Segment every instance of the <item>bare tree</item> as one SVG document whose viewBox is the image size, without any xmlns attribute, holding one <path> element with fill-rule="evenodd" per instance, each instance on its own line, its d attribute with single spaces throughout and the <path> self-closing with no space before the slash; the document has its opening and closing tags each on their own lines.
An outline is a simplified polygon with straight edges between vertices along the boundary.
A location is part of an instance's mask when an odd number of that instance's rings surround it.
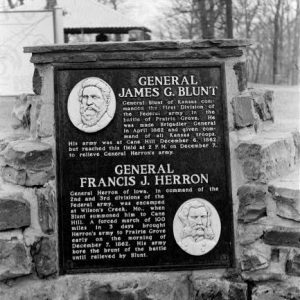
<svg viewBox="0 0 300 300">
<path fill-rule="evenodd" d="M 184 1 L 180 0 L 172 0 L 172 6 L 170 10 L 165 12 L 163 19 L 159 20 L 162 38 L 166 38 L 170 39 L 177 38 L 184 39 L 201 38 L 201 30 L 199 24 L 199 13 L 197 5 L 197 0 L 188 0 Z"/>
<path fill-rule="evenodd" d="M 202 38 L 207 39 L 215 38 L 215 32 L 218 25 L 218 22 L 225 11 L 225 1 L 223 0 L 215 1 L 217 0 L 198 0 L 198 9 L 200 17 L 200 21 L 202 33 Z"/>
<path fill-rule="evenodd" d="M 292 77 L 291 81 L 293 85 L 295 85 L 299 83 L 299 77 L 300 71 L 299 58 L 300 52 L 299 54 L 300 42 L 300 1 L 298 0 L 297 3 L 296 15 L 295 22 L 294 39 L 292 60 L 291 65 L 292 73 Z"/>
<path fill-rule="evenodd" d="M 279 39 L 278 39 L 280 32 L 280 26 L 279 22 L 280 18 L 280 12 L 282 4 L 282 0 L 277 0 L 275 14 L 273 23 L 274 25 L 273 47 L 273 84 L 277 83 L 278 69 L 278 57 Z"/>
<path fill-rule="evenodd" d="M 253 44 L 249 50 L 248 60 L 249 58 L 249 79 L 256 82 L 269 83 L 283 83 L 287 84 L 292 83 L 292 73 L 297 69 L 293 67 L 299 64 L 299 39 L 297 43 L 297 34 L 299 38 L 300 25 L 297 26 L 296 6 L 299 5 L 299 0 L 270 0 L 266 1 L 256 0 L 233 0 L 233 14 L 235 26 L 235 36 L 242 38 L 250 38 Z M 297 81 L 297 73 L 295 76 Z"/>
<path fill-rule="evenodd" d="M 229 38 L 233 38 L 233 24 L 232 7 L 232 0 L 227 0 L 226 3 L 226 37 Z"/>
<path fill-rule="evenodd" d="M 224 33 L 225 29 L 224 24 L 226 24 L 225 17 L 225 12 L 226 0 L 172 0 L 172 6 L 170 10 L 165 13 L 165 25 L 160 27 L 165 27 L 167 32 L 164 36 L 170 37 L 170 31 L 172 31 L 172 36 L 176 36 L 176 31 L 178 35 L 177 38 L 200 38 L 211 39 L 217 37 L 224 37 Z"/>
<path fill-rule="evenodd" d="M 9 8 L 13 9 L 14 8 L 16 7 L 24 4 L 24 0 L 14 0 L 16 1 L 11 0 L 7 0 L 7 1 Z"/>
<path fill-rule="evenodd" d="M 237 34 L 241 37 L 247 38 L 247 39 L 251 38 L 251 33 L 257 23 L 254 21 L 257 19 L 259 12 L 260 7 L 261 9 L 261 0 L 239 0 L 234 2 L 234 9 L 233 7 L 234 18 L 236 25 L 235 27 L 237 31 Z"/>
<path fill-rule="evenodd" d="M 125 1 L 121 0 L 96 0 L 99 2 L 103 4 L 112 6 L 113 9 L 116 10 L 118 9 L 120 3 Z"/>
</svg>

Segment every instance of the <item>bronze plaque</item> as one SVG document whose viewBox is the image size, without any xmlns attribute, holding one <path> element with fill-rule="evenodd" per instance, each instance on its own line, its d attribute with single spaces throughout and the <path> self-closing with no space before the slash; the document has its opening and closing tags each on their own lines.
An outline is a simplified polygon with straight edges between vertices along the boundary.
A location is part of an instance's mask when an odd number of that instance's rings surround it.
<svg viewBox="0 0 300 300">
<path fill-rule="evenodd" d="M 226 106 L 224 85 L 225 77 L 223 64 L 214 64 L 173 65 L 132 67 L 128 66 L 60 66 L 55 69 L 56 97 L 57 160 L 59 223 L 59 244 L 61 273 L 91 272 L 95 271 L 197 269 L 233 266 L 233 228 Z"/>
</svg>

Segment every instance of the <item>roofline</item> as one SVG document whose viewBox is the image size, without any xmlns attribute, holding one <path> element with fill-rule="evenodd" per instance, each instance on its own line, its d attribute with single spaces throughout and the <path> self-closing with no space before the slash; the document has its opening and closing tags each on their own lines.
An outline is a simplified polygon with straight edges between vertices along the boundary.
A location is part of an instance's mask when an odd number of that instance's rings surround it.
<svg viewBox="0 0 300 300">
<path fill-rule="evenodd" d="M 141 30 L 145 32 L 151 32 L 151 30 L 145 27 L 89 27 L 71 28 L 65 27 L 64 29 L 64 33 L 66 34 L 70 33 L 71 34 L 81 34 L 83 30 L 85 34 L 86 33 L 122 33 L 126 34 L 127 33 L 131 30 Z"/>
<path fill-rule="evenodd" d="M 64 26 L 64 32 L 67 33 L 76 34 L 80 34 L 83 29 L 85 33 L 128 33 L 128 31 L 133 30 L 141 30 L 145 32 L 152 32 L 149 28 L 142 26 L 134 26 L 114 27 L 70 27 Z M 19 10 L 18 9 L 14 10 L 0 11 L 0 13 L 42 13 L 49 12 L 53 13 L 53 10 L 46 9 L 40 10 Z"/>
<path fill-rule="evenodd" d="M 45 9 L 29 10 L 21 10 L 15 9 L 17 10 L 4 10 L 0 11 L 0 13 L 31 13 L 40 12 L 38 13 L 43 12 L 52 12 L 53 14 L 53 10 Z"/>
<path fill-rule="evenodd" d="M 146 41 L 124 42 L 110 42 L 100 43 L 102 42 L 94 43 L 62 44 L 34 46 L 24 47 L 24 52 L 27 53 L 40 54 L 44 53 L 77 52 L 107 52 L 120 51 L 118 52 L 127 51 L 141 51 L 164 50 L 180 50 L 188 48 L 190 49 L 213 48 L 233 48 L 246 47 L 251 45 L 251 41 L 247 39 L 246 40 L 232 39 L 214 39 L 210 40 L 188 40 L 166 41 Z"/>
</svg>

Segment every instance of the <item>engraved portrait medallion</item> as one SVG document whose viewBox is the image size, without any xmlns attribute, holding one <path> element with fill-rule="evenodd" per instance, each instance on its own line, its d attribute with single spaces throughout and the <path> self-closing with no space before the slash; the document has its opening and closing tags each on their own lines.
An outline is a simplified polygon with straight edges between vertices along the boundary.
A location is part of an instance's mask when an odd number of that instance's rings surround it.
<svg viewBox="0 0 300 300">
<path fill-rule="evenodd" d="M 110 123 L 114 116 L 116 108 L 116 101 L 114 93 L 110 85 L 100 78 L 94 77 L 88 77 L 77 83 L 73 88 L 69 96 L 67 106 L 69 118 L 74 126 L 80 130 L 89 133 L 96 132 L 106 127 Z"/>
<path fill-rule="evenodd" d="M 214 248 L 220 238 L 221 228 L 221 222 L 218 213 L 213 205 L 206 200 L 199 198 L 193 198 L 183 203 L 176 212 L 173 222 L 173 233 L 177 243 L 181 249 L 191 255 L 198 256 L 206 254 Z"/>
</svg>

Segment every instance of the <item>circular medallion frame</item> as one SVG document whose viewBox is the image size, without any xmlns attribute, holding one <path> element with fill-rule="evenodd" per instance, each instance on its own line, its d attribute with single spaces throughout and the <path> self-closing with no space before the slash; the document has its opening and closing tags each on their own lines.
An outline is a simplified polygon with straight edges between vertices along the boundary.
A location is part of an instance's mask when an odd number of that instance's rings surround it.
<svg viewBox="0 0 300 300">
<path fill-rule="evenodd" d="M 217 245 L 221 232 L 221 221 L 218 212 L 212 204 L 206 200 L 201 198 L 193 198 L 186 201 L 178 208 L 173 221 L 173 235 L 178 246 L 187 253 L 194 256 L 200 256 L 209 252 Z"/>
<path fill-rule="evenodd" d="M 87 133 L 93 133 L 101 130 L 107 126 L 112 120 L 115 114 L 116 108 L 116 100 L 115 95 L 110 85 L 102 79 L 97 77 L 87 77 L 78 82 L 72 89 L 69 95 L 67 105 L 67 109 L 69 118 L 73 125 L 80 130 Z M 103 109 L 104 112 L 101 117 L 97 117 L 100 120 L 96 121 L 96 116 L 93 125 L 89 125 L 85 120 L 83 114 L 84 109 L 83 106 L 84 104 L 82 99 L 83 95 L 84 88 L 93 88 L 100 91 L 105 107 Z"/>
</svg>

